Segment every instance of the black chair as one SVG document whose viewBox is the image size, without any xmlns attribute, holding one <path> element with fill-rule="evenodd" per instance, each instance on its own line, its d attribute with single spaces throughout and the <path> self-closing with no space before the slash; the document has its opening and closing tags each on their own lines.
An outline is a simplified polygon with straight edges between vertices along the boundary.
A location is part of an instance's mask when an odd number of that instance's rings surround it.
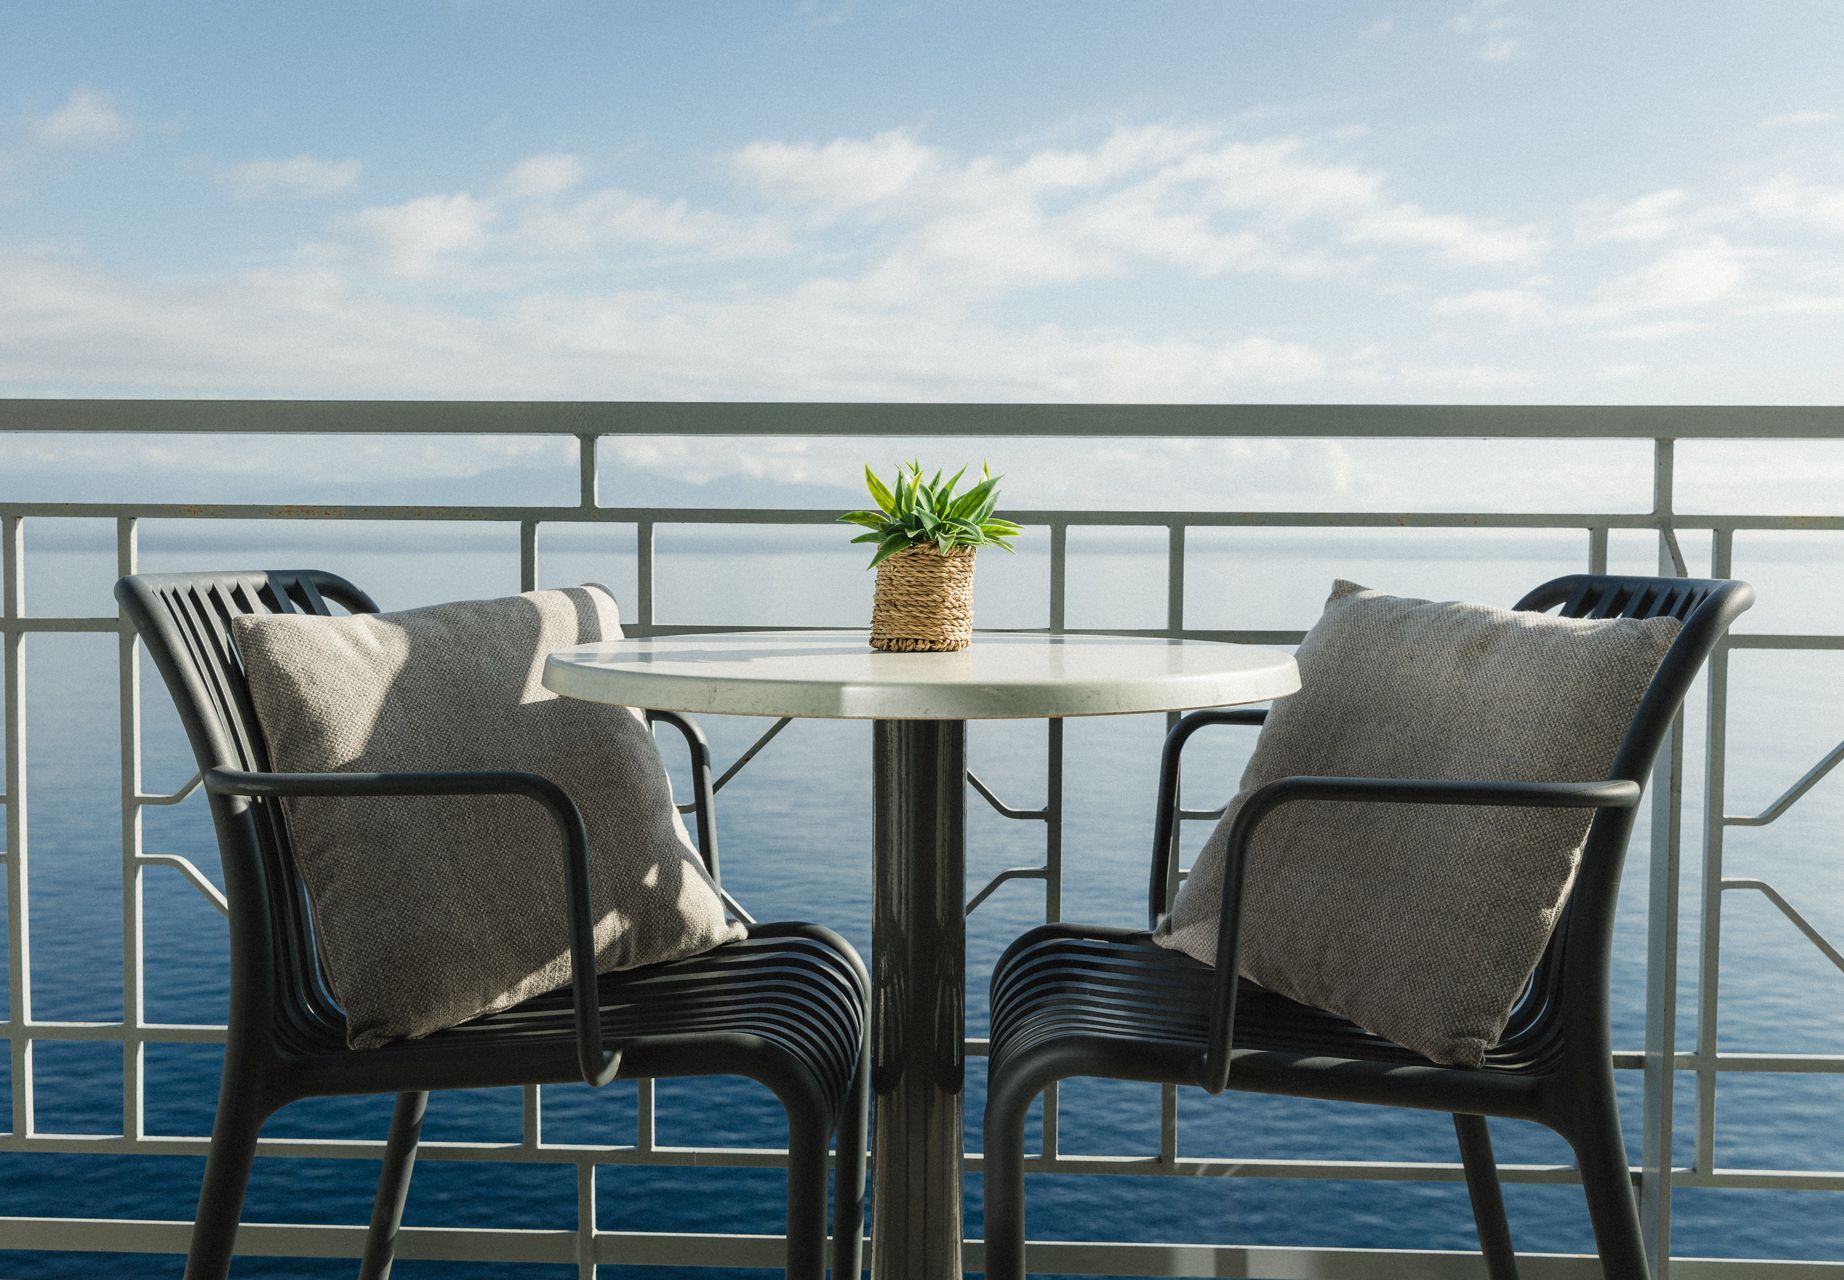
<svg viewBox="0 0 1844 1280">
<path fill-rule="evenodd" d="M 396 1101 L 360 1273 L 367 1280 L 389 1274 L 428 1091 L 632 1077 L 739 1075 L 767 1084 L 787 1110 L 789 1129 L 786 1275 L 818 1280 L 826 1271 L 828 1144 L 838 1134 L 833 1276 L 853 1280 L 860 1274 L 868 1095 L 867 974 L 848 942 L 816 924 L 749 924 L 746 939 L 685 960 L 595 977 L 584 832 L 580 814 L 563 791 L 535 774 L 515 773 L 273 774 L 228 627 L 233 616 L 261 613 L 377 612 L 373 599 L 347 581 L 315 570 L 132 576 L 117 583 L 116 597 L 157 664 L 179 708 L 209 794 L 230 908 L 230 1005 L 221 1090 L 187 1266 L 187 1280 L 218 1280 L 228 1272 L 258 1133 L 270 1113 L 309 1096 L 393 1093 Z M 542 803 L 555 823 L 565 887 L 574 982 L 567 988 L 436 1034 L 368 1050 L 348 1049 L 345 1023 L 318 962 L 305 890 L 292 861 L 281 796 L 522 794 Z M 681 717 L 656 713 L 648 718 L 681 731 L 693 755 L 698 840 L 708 868 L 716 870 L 709 747 L 698 727 Z"/>
<path fill-rule="evenodd" d="M 1558 1131 L 1576 1153 L 1604 1274 L 1611 1280 L 1641 1280 L 1648 1270 L 1615 1098 L 1608 1025 L 1609 959 L 1621 867 L 1643 784 L 1688 689 L 1718 639 L 1754 599 L 1750 586 L 1737 582 L 1575 574 L 1537 587 L 1515 607 L 1579 618 L 1676 616 L 1684 624 L 1635 712 L 1606 779 L 1551 784 L 1296 777 L 1275 781 L 1248 797 L 1231 828 L 1216 968 L 1153 944 L 1147 931 L 1053 924 L 1023 934 L 1001 957 L 992 980 L 989 1091 L 984 1127 L 986 1271 L 989 1280 L 1018 1280 L 1024 1263 L 1023 1150 L 1026 1111 L 1046 1085 L 1071 1076 L 1100 1076 L 1452 1112 L 1479 1234 L 1492 1280 L 1513 1280 L 1517 1266 L 1484 1117 L 1532 1120 Z M 1249 840 L 1265 816 L 1283 804 L 1306 801 L 1591 808 L 1596 811 L 1569 903 L 1501 1040 L 1478 1069 L 1440 1066 L 1333 1015 L 1288 1000 L 1238 978 L 1240 890 Z M 1195 712 L 1175 725 L 1163 748 L 1149 903 L 1153 923 L 1171 905 L 1180 754 L 1189 737 L 1208 724 L 1260 725 L 1267 714 L 1259 709 Z"/>
</svg>

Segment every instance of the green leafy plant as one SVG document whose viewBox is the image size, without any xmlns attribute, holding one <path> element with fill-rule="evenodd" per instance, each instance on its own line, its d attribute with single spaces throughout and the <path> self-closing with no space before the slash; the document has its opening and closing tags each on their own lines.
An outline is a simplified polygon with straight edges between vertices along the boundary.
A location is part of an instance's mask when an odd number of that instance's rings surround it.
<svg viewBox="0 0 1844 1280">
<path fill-rule="evenodd" d="M 865 471 L 866 485 L 878 509 L 845 513 L 838 520 L 870 530 L 851 541 L 877 544 L 869 567 L 873 568 L 892 555 L 914 547 L 934 546 L 943 556 L 961 547 L 997 546 L 1012 553 L 1009 541 L 1023 531 L 1020 525 L 994 516 L 998 480 L 983 464 L 980 481 L 961 494 L 954 491 L 968 469 L 964 467 L 944 484 L 940 470 L 927 480 L 918 461 L 900 465 L 892 484 L 886 485 L 867 464 Z"/>
</svg>

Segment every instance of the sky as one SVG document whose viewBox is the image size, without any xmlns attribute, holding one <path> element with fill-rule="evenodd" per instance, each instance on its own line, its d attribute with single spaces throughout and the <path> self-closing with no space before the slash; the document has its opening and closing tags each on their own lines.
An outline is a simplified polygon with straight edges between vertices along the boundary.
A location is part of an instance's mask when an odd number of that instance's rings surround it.
<svg viewBox="0 0 1844 1280">
<path fill-rule="evenodd" d="M 870 3 L 866 0 L 653 4 L 412 0 L 383 6 L 9 0 L 0 6 L 0 396 L 1046 401 L 1840 404 L 1844 395 L 1844 6 L 1831 1 L 1430 0 L 1416 3 Z M 46 450 L 11 442 L 16 474 Z"/>
</svg>

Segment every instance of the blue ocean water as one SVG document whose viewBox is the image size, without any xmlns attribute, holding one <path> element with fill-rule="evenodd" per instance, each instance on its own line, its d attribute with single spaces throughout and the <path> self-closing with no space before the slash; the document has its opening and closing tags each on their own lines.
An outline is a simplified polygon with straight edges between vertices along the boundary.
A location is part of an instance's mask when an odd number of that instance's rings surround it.
<svg viewBox="0 0 1844 1280">
<path fill-rule="evenodd" d="M 39 1019 L 119 1019 L 123 1007 L 115 644 L 109 636 L 39 635 L 28 641 L 33 1008 Z M 1473 1248 L 1464 1191 L 1456 1184 L 1069 1176 L 1033 1180 L 1030 1205 L 1033 1236 L 1381 1247 Z M 1584 537 L 1396 532 L 1192 535 L 1186 618 L 1195 626 L 1306 627 L 1334 575 L 1405 593 L 1509 602 L 1526 586 L 1583 564 Z M 726 884 L 759 918 L 818 917 L 869 951 L 868 726 L 796 723 L 725 791 L 719 806 Z M 171 524 L 142 532 L 144 569 L 311 562 L 350 575 L 391 607 L 516 590 L 517 551 L 510 532 Z M 867 615 L 868 587 L 856 548 L 666 530 L 659 549 L 658 616 L 672 622 L 855 625 Z M 1110 923 L 1139 923 L 1161 720 L 1136 717 L 1068 723 L 1064 916 Z M 1730 895 L 1723 939 L 1721 1049 L 1838 1053 L 1844 978 L 1760 898 Z M 1453 1159 L 1452 1130 L 1443 1116 L 1245 1096 L 1185 1093 L 1179 1103 L 1181 1152 L 1223 1158 Z M 1742 652 L 1732 663 L 1729 811 L 1758 811 L 1844 735 L 1844 655 Z M 0 1154 L 4 1214 L 187 1219 L 202 1164 L 188 1158 Z M 1831 1169 L 1844 1125 L 1844 1077 L 1727 1074 L 1718 1089 L 1718 1160 L 1725 1168 Z M 783 1182 L 773 1171 L 605 1168 L 599 1176 L 599 1222 L 631 1230 L 775 1231 Z M 1677 1193 L 1675 1252 L 1701 1256 L 1844 1257 L 1844 1207 L 1835 1193 L 1687 1190 Z M 151 1021 L 221 1019 L 226 967 L 223 920 L 177 873 L 151 868 L 145 877 L 145 1006 Z M 1770 878 L 1831 938 L 1844 937 L 1844 874 L 1835 837 L 1844 816 L 1844 779 L 1831 778 L 1772 828 L 1729 833 L 1728 873 Z M 406 1220 L 417 1225 L 571 1227 L 576 1189 L 569 1169 L 429 1160 L 418 1166 Z M 1167 599 L 1161 533 L 1071 536 L 1070 626 L 1158 625 Z M 73 1134 L 120 1132 L 122 1051 L 110 1043 L 38 1043 L 35 1054 L 38 1129 Z M 376 1167 L 363 1160 L 261 1160 L 245 1214 L 250 1221 L 364 1222 Z M 777 1145 L 781 1113 L 766 1091 L 739 1081 L 658 1086 L 660 1143 Z M 1763 592 L 1750 630 L 1844 630 L 1844 617 L 1795 602 L 1835 572 L 1825 546 L 1744 534 L 1736 568 Z M 1138 1085 L 1076 1081 L 1062 1091 L 1064 1151 L 1145 1154 L 1158 1148 L 1158 1091 Z M 30 613 L 112 613 L 110 529 L 71 526 L 27 560 Z M 152 1045 L 146 1059 L 147 1128 L 154 1134 L 205 1134 L 217 1095 L 215 1049 Z M 1036 804 L 1045 786 L 1043 726 L 987 723 L 971 730 L 972 766 L 1013 804 Z M 970 920 L 969 1029 L 984 1031 L 986 974 L 1006 941 L 1043 917 L 1042 889 L 1030 882 L 1003 887 Z M 1016 559 L 983 558 L 977 603 L 982 626 L 1041 626 L 1048 612 L 1044 548 L 1025 545 Z M 544 583 L 604 580 L 626 600 L 635 592 L 630 539 L 617 530 L 545 531 Z M 635 1089 L 546 1088 L 547 1139 L 623 1143 L 634 1137 Z M 1579 1191 L 1565 1186 L 1509 1186 L 1506 1196 L 1520 1249 L 1579 1251 L 1591 1246 Z M 1703 703 L 1691 702 L 1680 1047 L 1693 1046 Z M 1644 853 L 1630 863 L 1616 970 L 1615 1039 L 1624 1048 L 1642 1041 Z M 521 1119 L 516 1092 L 438 1095 L 425 1130 L 430 1139 L 515 1140 Z M 152 666 L 143 684 L 145 790 L 170 790 L 194 767 Z M 276 1135 L 379 1138 L 389 1115 L 386 1100 L 337 1100 L 292 1106 L 271 1123 Z M 975 803 L 970 827 L 969 884 L 1041 856 L 1041 828 L 1006 821 Z M 178 1275 L 177 1259 L 17 1253 L 0 1257 L 0 1273 L 13 1276 Z M 202 803 L 146 813 L 146 848 L 184 854 L 216 876 L 216 853 Z M 1228 730 L 1196 747 L 1189 773 L 1198 803 L 1229 793 L 1250 742 Z M 1561 1141 L 1531 1126 L 1496 1124 L 1493 1137 L 1505 1162 L 1567 1160 Z M 350 1274 L 347 1262 L 249 1258 L 237 1274 L 316 1277 Z M 707 723 L 722 762 L 742 751 L 764 724 L 722 719 Z M 404 1277 L 504 1276 L 507 1267 L 403 1262 Z M 1647 569 L 1655 552 L 1645 537 L 1614 539 L 1615 567 Z M 1638 1152 L 1638 1078 L 1628 1072 L 1621 1091 L 1631 1150 Z M 967 1100 L 969 1146 L 976 1149 L 984 1083 L 974 1062 Z M 1679 1087 L 1678 1160 L 1690 1157 L 1689 1079 Z M 969 1183 L 969 1235 L 979 1234 L 978 1178 Z"/>
</svg>

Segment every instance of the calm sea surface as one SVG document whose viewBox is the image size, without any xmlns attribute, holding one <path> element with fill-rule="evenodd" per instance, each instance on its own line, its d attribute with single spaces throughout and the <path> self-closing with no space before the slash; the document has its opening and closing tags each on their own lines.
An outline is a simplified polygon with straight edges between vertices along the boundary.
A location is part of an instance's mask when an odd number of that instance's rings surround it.
<svg viewBox="0 0 1844 1280">
<path fill-rule="evenodd" d="M 114 643 L 108 636 L 40 635 L 28 641 L 33 1004 L 39 1019 L 121 1018 L 121 888 Z M 1030 1204 L 1033 1236 L 1383 1247 L 1475 1248 L 1464 1192 L 1457 1184 L 1064 1177 L 1034 1180 Z M 868 725 L 796 723 L 724 792 L 719 811 L 726 884 L 759 918 L 819 918 L 869 952 Z M 1528 586 L 1585 562 L 1585 538 L 1395 533 L 1192 535 L 1186 617 L 1195 626 L 1306 627 L 1334 575 L 1405 593 L 1509 602 Z M 163 524 L 142 534 L 145 569 L 316 564 L 353 576 L 390 608 L 517 590 L 512 535 L 328 528 L 232 529 Z M 855 626 L 867 616 L 869 587 L 855 547 L 783 529 L 771 549 L 747 536 L 662 538 L 658 596 L 661 621 Z M 1068 724 L 1065 916 L 1139 924 L 1161 719 L 1137 717 Z M 1721 1049 L 1838 1053 L 1844 1041 L 1844 977 L 1758 896 L 1729 896 L 1722 951 Z M 1453 1160 L 1453 1132 L 1444 1116 L 1191 1091 L 1180 1095 L 1180 1150 L 1195 1156 Z M 1757 812 L 1844 736 L 1844 663 L 1836 654 L 1740 653 L 1732 664 L 1729 811 Z M 0 1154 L 0 1191 L 7 1215 L 188 1219 L 202 1165 L 194 1159 Z M 1718 1163 L 1739 1168 L 1835 1169 L 1844 1132 L 1844 1076 L 1725 1075 L 1718 1094 Z M 612 1169 L 599 1174 L 599 1222 L 614 1229 L 777 1231 L 783 1180 L 773 1171 Z M 1844 1198 L 1834 1194 L 1688 1191 L 1677 1194 L 1675 1252 L 1703 1256 L 1844 1257 Z M 227 989 L 224 921 L 175 872 L 146 872 L 145 1012 L 152 1021 L 219 1021 Z M 1729 834 L 1728 873 L 1771 879 L 1830 938 L 1844 938 L 1844 776 L 1825 781 L 1774 827 Z M 428 1160 L 417 1168 L 406 1220 L 415 1225 L 570 1227 L 576 1219 L 570 1170 Z M 1070 626 L 1159 625 L 1165 605 L 1162 535 L 1084 536 L 1071 537 Z M 123 1074 L 119 1045 L 39 1043 L 35 1050 L 40 1131 L 119 1133 Z M 1764 537 L 1738 542 L 1738 570 L 1762 590 L 1750 630 L 1844 630 L 1844 610 L 1795 602 L 1837 579 L 1833 546 Z M 247 1219 L 363 1223 L 376 1166 L 364 1161 L 259 1161 Z M 658 1087 L 659 1142 L 778 1145 L 781 1112 L 766 1091 L 739 1081 Z M 1158 1149 L 1157 1090 L 1080 1081 L 1063 1090 L 1062 1143 L 1066 1152 L 1147 1153 Z M 97 524 L 28 553 L 28 610 L 42 615 L 111 613 L 109 530 Z M 154 1134 L 204 1134 L 210 1126 L 219 1063 L 214 1048 L 149 1046 L 146 1069 L 147 1127 Z M 1041 626 L 1048 613 L 1044 548 L 1027 546 L 1016 559 L 982 556 L 977 602 L 982 626 Z M 1015 805 L 1042 800 L 1045 732 L 1041 723 L 973 727 L 972 766 Z M 545 1133 L 551 1140 L 626 1143 L 634 1138 L 634 1087 L 545 1089 Z M 986 975 L 1006 941 L 1043 917 L 1042 889 L 1028 882 L 1004 887 L 971 918 L 970 1028 L 984 1031 Z M 1510 1186 L 1506 1196 L 1520 1249 L 1578 1251 L 1592 1246 L 1578 1189 Z M 544 585 L 596 579 L 633 598 L 631 544 L 620 531 L 546 535 Z M 1615 982 L 1615 1041 L 1636 1048 L 1642 1040 L 1644 853 L 1630 864 Z M 1694 1044 L 1703 705 L 1692 697 L 1681 1044 Z M 516 1091 L 437 1095 L 425 1131 L 431 1139 L 517 1140 L 521 1117 Z M 144 674 L 146 790 L 174 789 L 195 767 L 152 666 Z M 270 1123 L 274 1135 L 381 1138 L 388 1100 L 302 1103 Z M 969 882 L 1041 857 L 1041 830 L 999 818 L 974 801 Z M 0 1255 L 0 1274 L 13 1276 L 178 1275 L 178 1260 L 73 1254 Z M 202 802 L 146 814 L 146 848 L 186 854 L 216 877 L 216 851 Z M 1232 791 L 1250 740 L 1227 731 L 1196 746 L 1188 775 L 1197 803 Z M 1564 1144 L 1536 1127 L 1499 1123 L 1493 1133 L 1504 1161 L 1566 1161 Z M 247 1259 L 239 1275 L 345 1276 L 350 1263 Z M 765 725 L 717 719 L 707 725 L 725 762 Z M 402 1262 L 408 1278 L 507 1275 L 508 1268 Z M 1632 1152 L 1638 1153 L 1638 1077 L 1624 1072 L 1622 1098 Z M 1615 568 L 1649 568 L 1649 543 L 1614 540 Z M 1691 1091 L 1679 1090 L 1678 1161 L 1689 1159 Z M 966 1102 L 971 1146 L 985 1090 L 976 1061 Z M 968 1231 L 980 1233 L 978 1179 L 972 1180 Z"/>
</svg>

